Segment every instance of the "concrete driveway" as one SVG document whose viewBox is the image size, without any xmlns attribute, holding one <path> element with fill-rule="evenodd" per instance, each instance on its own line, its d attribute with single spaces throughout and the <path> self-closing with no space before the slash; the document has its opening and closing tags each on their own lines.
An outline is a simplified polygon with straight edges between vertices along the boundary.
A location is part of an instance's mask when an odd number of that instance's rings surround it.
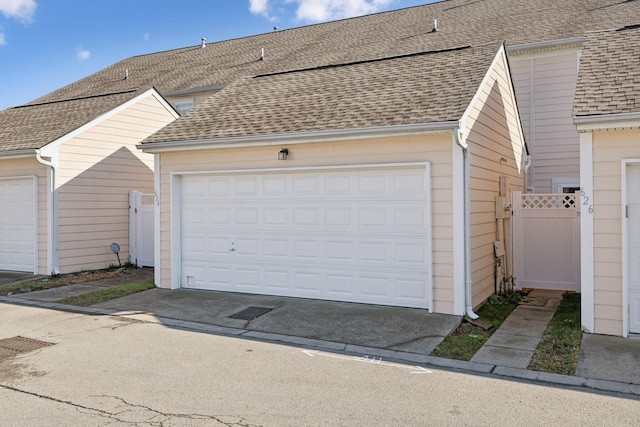
<svg viewBox="0 0 640 427">
<path fill-rule="evenodd" d="M 16 426 L 68 425 L 97 426 L 386 426 L 536 425 L 593 426 L 599 425 L 635 426 L 640 416 L 640 405 L 632 398 L 564 387 L 549 387 L 542 384 L 488 375 L 476 375 L 414 363 L 399 363 L 392 361 L 254 340 L 241 339 L 166 326 L 160 323 L 140 322 L 124 316 L 92 315 L 0 302 L 0 340 L 18 336 L 45 342 L 45 347 L 0 359 L 0 424 Z"/>
<path fill-rule="evenodd" d="M 38 278 L 39 276 L 34 275 L 31 273 L 20 272 L 8 271 L 0 270 L 0 286 L 3 286 L 14 283 L 18 283 L 24 281 L 33 280 Z"/>
<path fill-rule="evenodd" d="M 441 341 L 459 325 L 462 317 L 429 313 L 425 310 L 347 303 L 211 291 L 154 289 L 86 308 L 63 306 L 55 302 L 62 298 L 87 292 L 100 287 L 98 282 L 4 297 L 0 297 L 1 301 L 86 313 L 107 314 L 146 322 L 159 323 L 172 328 L 192 330 L 264 341 L 278 342 L 312 348 L 422 363 L 484 373 L 492 373 L 526 379 L 532 379 L 567 385 L 585 386 L 606 390 L 640 395 L 640 339 L 586 335 L 582 344 L 577 376 L 566 376 L 512 368 L 495 360 L 480 362 L 466 362 L 433 357 L 429 355 Z M 249 309 L 249 317 L 240 318 Z M 527 323 L 521 322 L 523 328 L 528 328 Z"/>
</svg>

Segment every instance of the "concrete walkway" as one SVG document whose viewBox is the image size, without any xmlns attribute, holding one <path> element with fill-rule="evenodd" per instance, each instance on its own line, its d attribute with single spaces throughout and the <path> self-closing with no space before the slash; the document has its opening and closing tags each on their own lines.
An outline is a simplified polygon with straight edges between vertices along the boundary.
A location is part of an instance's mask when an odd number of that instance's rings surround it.
<svg viewBox="0 0 640 427">
<path fill-rule="evenodd" d="M 530 292 L 526 299 L 519 305 L 493 334 L 471 360 L 471 362 L 492 364 L 512 368 L 527 369 L 535 350 L 538 345 L 549 322 L 552 318 L 562 298 L 562 291 L 542 290 L 537 289 Z"/>
</svg>

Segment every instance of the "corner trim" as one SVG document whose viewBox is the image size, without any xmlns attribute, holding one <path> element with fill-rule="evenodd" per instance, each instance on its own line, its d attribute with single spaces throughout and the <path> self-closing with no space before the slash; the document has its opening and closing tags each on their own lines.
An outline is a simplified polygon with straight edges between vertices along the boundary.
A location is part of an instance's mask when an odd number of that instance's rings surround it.
<svg viewBox="0 0 640 427">
<path fill-rule="evenodd" d="M 595 291 L 594 268 L 594 222 L 593 213 L 589 213 L 589 209 L 582 209 L 580 216 L 581 262 L 581 292 L 582 296 L 581 311 L 582 327 L 585 332 L 593 333 L 595 328 Z M 580 166 L 581 202 L 587 199 L 593 201 L 593 150 L 592 133 L 581 133 L 579 142 L 580 146 Z"/>
</svg>

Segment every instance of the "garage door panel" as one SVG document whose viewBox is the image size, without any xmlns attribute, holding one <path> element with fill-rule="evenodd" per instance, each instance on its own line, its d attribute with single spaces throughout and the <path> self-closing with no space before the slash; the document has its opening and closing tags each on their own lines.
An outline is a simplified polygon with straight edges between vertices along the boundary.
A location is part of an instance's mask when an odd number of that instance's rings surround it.
<svg viewBox="0 0 640 427">
<path fill-rule="evenodd" d="M 324 193 L 329 196 L 332 195 L 342 196 L 352 194 L 352 176 L 349 174 L 336 174 L 332 175 L 329 175 L 324 178 Z"/>
<path fill-rule="evenodd" d="M 416 207 L 396 208 L 395 211 L 395 220 L 394 225 L 399 229 L 410 228 L 408 229 L 418 228 L 422 229 L 427 226 L 424 210 L 421 206 L 414 206 Z"/>
<path fill-rule="evenodd" d="M 399 169 L 317 171 L 268 174 L 185 176 L 181 185 L 190 190 L 181 196 L 182 223 L 182 283 L 188 287 L 393 305 L 428 308 L 431 268 L 430 254 L 429 189 L 425 166 Z M 205 214 L 191 215 L 190 209 L 205 210 Z M 208 189 L 204 193 L 196 194 L 197 189 Z"/>
<path fill-rule="evenodd" d="M 264 220 L 262 225 L 265 227 L 274 226 L 284 226 L 289 223 L 289 218 L 290 216 L 287 207 L 265 207 L 263 210 L 263 216 Z"/>
<path fill-rule="evenodd" d="M 397 296 L 399 301 L 412 301 L 416 299 L 426 298 L 426 288 L 424 279 L 418 278 L 397 278 L 395 289 L 397 290 Z"/>
<path fill-rule="evenodd" d="M 324 225 L 327 227 L 342 227 L 344 228 L 353 226 L 354 220 L 353 222 L 354 211 L 352 208 L 346 207 L 337 207 L 327 207 L 325 210 Z"/>
<path fill-rule="evenodd" d="M 416 268 L 423 266 L 427 259 L 427 247 L 424 243 L 402 242 L 397 242 L 395 245 L 395 260 L 398 265 L 412 265 Z"/>
<path fill-rule="evenodd" d="M 294 269 L 292 275 L 294 292 L 300 296 L 311 297 L 322 297 L 322 272 L 318 270 L 301 268 L 299 269 Z"/>
<path fill-rule="evenodd" d="M 282 269 L 266 268 L 264 274 L 264 281 L 266 293 L 269 293 L 279 295 L 285 295 L 289 294 L 290 290 L 289 285 L 290 281 L 289 276 L 289 271 L 286 269 Z"/>
<path fill-rule="evenodd" d="M 341 273 L 326 273 L 326 294 L 329 299 L 336 299 L 341 300 L 350 298 L 353 295 L 357 294 L 356 286 L 357 282 L 357 278 L 355 278 L 353 274 Z"/>
<path fill-rule="evenodd" d="M 34 272 L 36 267 L 36 231 L 37 227 L 36 214 L 36 203 L 35 178 L 13 178 L 11 179 L 0 179 L 0 270 L 9 270 Z"/>
<path fill-rule="evenodd" d="M 288 257 L 288 241 L 284 239 L 265 238 L 263 242 L 263 254 L 266 259 L 272 258 L 283 260 Z"/>
<path fill-rule="evenodd" d="M 259 185 L 257 181 L 260 178 L 256 177 L 250 176 L 248 177 L 241 177 L 234 180 L 235 186 L 235 195 L 240 196 L 253 196 L 258 195 L 258 191 Z"/>
<path fill-rule="evenodd" d="M 352 241 L 348 240 L 337 240 L 327 239 L 325 243 L 326 253 L 327 260 L 334 262 L 349 262 L 354 256 L 354 246 Z"/>
<path fill-rule="evenodd" d="M 244 257 L 249 258 L 258 256 L 262 256 L 260 247 L 261 247 L 260 239 L 256 238 L 239 238 L 234 242 L 236 243 L 235 248 L 238 257 Z"/>
</svg>

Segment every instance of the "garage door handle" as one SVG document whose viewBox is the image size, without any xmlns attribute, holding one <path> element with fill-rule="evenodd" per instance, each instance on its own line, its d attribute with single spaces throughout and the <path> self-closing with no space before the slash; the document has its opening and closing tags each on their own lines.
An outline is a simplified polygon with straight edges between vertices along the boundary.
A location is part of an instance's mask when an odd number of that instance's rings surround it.
<svg viewBox="0 0 640 427">
<path fill-rule="evenodd" d="M 230 251 L 233 251 L 231 252 L 235 251 L 235 248 L 231 248 Z"/>
</svg>

